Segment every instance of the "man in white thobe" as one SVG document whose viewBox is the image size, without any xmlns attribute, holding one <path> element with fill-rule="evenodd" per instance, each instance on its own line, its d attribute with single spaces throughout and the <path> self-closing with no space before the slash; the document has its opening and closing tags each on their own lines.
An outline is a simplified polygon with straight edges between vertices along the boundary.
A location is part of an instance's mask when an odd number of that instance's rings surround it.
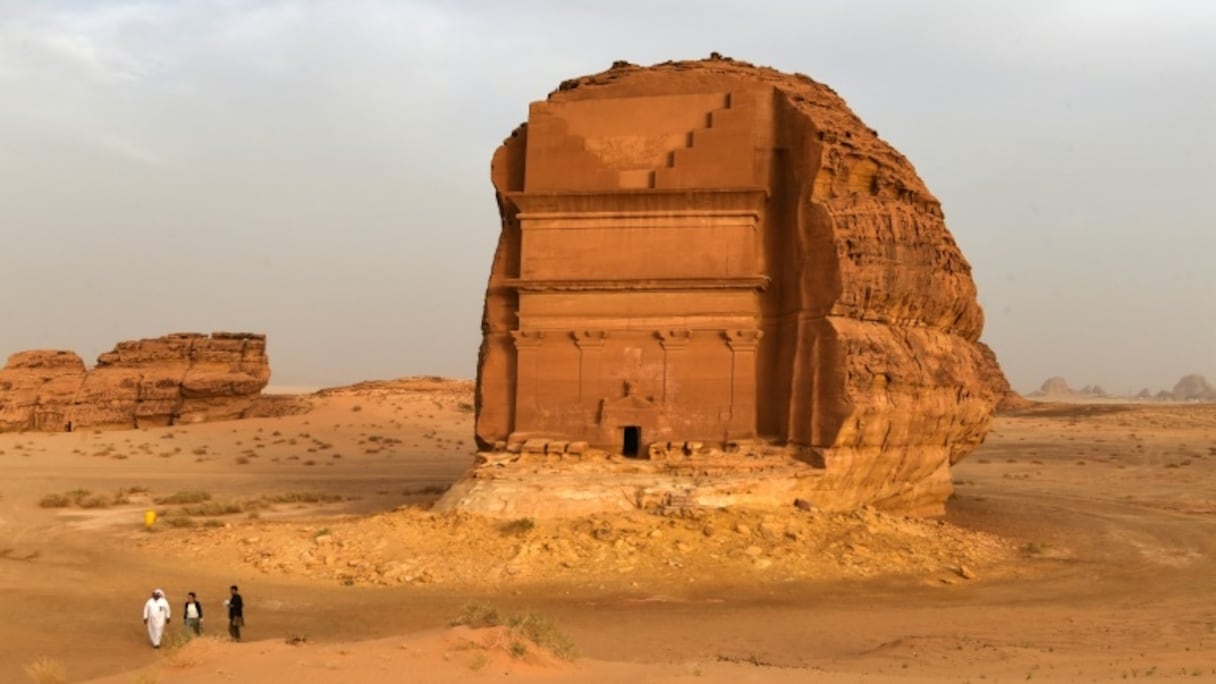
<svg viewBox="0 0 1216 684">
<path fill-rule="evenodd" d="M 144 605 L 143 618 L 148 630 L 149 637 L 153 648 L 160 648 L 164 629 L 170 618 L 170 605 L 160 589 L 156 589 Z"/>
</svg>

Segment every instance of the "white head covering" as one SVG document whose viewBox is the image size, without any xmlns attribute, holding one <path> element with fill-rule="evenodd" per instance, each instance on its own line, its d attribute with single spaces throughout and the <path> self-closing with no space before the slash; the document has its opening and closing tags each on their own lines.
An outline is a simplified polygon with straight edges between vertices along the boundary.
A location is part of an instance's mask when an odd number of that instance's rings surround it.
<svg viewBox="0 0 1216 684">
<path fill-rule="evenodd" d="M 152 591 L 154 597 L 164 597 L 164 591 L 158 588 Z"/>
</svg>

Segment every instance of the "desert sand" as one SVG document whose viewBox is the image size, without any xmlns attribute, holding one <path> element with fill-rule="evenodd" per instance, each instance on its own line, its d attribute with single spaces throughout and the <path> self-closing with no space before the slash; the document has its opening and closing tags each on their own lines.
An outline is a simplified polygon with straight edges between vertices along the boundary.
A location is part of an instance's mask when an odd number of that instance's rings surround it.
<svg viewBox="0 0 1216 684">
<path fill-rule="evenodd" d="M 848 682 L 1110 681 L 1145 677 L 1216 681 L 1216 405 L 1037 404 L 997 416 L 987 442 L 952 471 L 955 491 L 942 520 L 909 518 L 868 510 L 843 515 L 801 510 L 708 512 L 683 516 L 627 515 L 578 520 L 489 521 L 466 515 L 435 515 L 426 508 L 473 463 L 472 382 L 419 379 L 351 387 L 271 403 L 270 417 L 178 427 L 0 435 L 0 682 L 32 681 L 26 668 L 43 661 L 45 681 L 127 682 L 270 681 L 321 682 L 537 680 L 594 682 L 805 681 Z M 153 587 L 164 587 L 176 612 L 192 590 L 204 604 L 206 638 L 153 651 L 139 617 L 143 601 Z M 578 652 L 570 662 L 504 628 L 451 626 L 471 602 L 550 618 Z M 247 601 L 245 641 L 226 642 L 222 598 L 237 583 Z M 163 515 L 149 532 L 142 521 L 150 507 Z"/>
</svg>

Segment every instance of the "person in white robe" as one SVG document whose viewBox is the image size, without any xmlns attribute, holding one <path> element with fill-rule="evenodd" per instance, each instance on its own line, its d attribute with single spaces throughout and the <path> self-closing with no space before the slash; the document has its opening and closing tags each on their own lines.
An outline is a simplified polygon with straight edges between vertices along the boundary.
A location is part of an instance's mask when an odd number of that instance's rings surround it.
<svg viewBox="0 0 1216 684">
<path fill-rule="evenodd" d="M 155 589 L 145 604 L 143 614 L 143 618 L 148 630 L 149 638 L 153 648 L 160 648 L 165 626 L 170 621 L 170 605 L 164 595 L 163 590 Z"/>
</svg>

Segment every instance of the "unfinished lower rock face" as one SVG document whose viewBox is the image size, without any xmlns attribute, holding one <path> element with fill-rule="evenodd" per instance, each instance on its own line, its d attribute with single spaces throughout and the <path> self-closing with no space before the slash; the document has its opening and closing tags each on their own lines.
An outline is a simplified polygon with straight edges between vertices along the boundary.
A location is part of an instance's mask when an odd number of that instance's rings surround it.
<svg viewBox="0 0 1216 684">
<path fill-rule="evenodd" d="M 67 431 L 83 428 L 127 428 L 232 419 L 244 416 L 271 377 L 263 334 L 217 332 L 212 334 L 180 333 L 158 338 L 122 342 L 99 357 L 96 367 L 87 371 L 80 357 L 71 351 L 39 350 L 14 353 L 0 372 L 0 432 L 25 431 Z"/>
<path fill-rule="evenodd" d="M 565 82 L 545 100 L 531 104 L 528 120 L 495 153 L 491 170 L 503 225 L 487 288 L 476 395 L 478 444 L 486 452 L 515 453 L 531 439 L 560 444 L 584 442 L 601 452 L 645 459 L 648 445 L 697 442 L 729 455 L 728 444 L 774 446 L 816 473 L 817 505 L 837 509 L 867 505 L 920 514 L 940 512 L 951 491 L 949 467 L 980 444 L 1007 385 L 992 353 L 977 342 L 984 324 L 969 266 L 944 224 L 942 209 L 908 161 L 861 121 L 833 90 L 810 79 L 715 56 L 706 60 L 641 67 L 619 62 L 606 72 Z M 496 472 L 509 467 L 492 456 Z"/>
</svg>

